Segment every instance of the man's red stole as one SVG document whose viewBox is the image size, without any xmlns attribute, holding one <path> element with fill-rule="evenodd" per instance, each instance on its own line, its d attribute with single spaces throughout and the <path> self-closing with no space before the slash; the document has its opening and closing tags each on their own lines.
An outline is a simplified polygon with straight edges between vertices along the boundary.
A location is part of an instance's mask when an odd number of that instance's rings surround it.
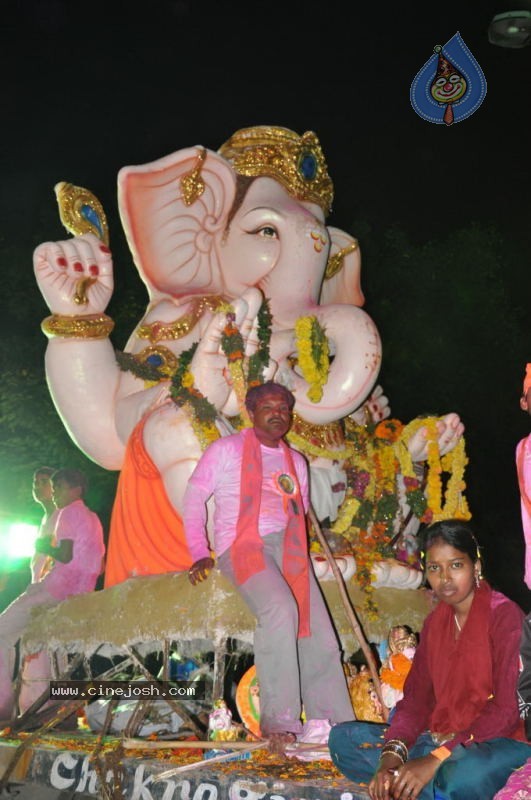
<svg viewBox="0 0 531 800">
<path fill-rule="evenodd" d="M 429 631 L 428 648 L 431 672 L 436 700 L 430 723 L 430 730 L 439 733 L 456 733 L 467 729 L 487 702 L 493 691 L 492 658 L 489 636 L 489 622 L 491 610 L 491 587 L 483 580 L 476 591 L 468 617 L 459 637 L 455 639 L 455 621 L 453 607 L 441 600 L 433 613 L 433 620 Z"/>
<path fill-rule="evenodd" d="M 262 542 L 258 527 L 262 486 L 262 462 L 260 444 L 253 428 L 243 430 L 241 434 L 244 438 L 240 482 L 240 506 L 235 539 L 231 547 L 231 557 L 236 583 L 240 586 L 251 576 L 265 568 Z M 286 504 L 287 516 L 284 541 L 282 572 L 295 597 L 299 612 L 299 622 L 298 637 L 310 636 L 308 555 L 304 509 L 296 472 L 289 447 L 281 440 L 279 445 L 282 449 L 288 473 L 294 478 L 296 493 Z"/>
</svg>

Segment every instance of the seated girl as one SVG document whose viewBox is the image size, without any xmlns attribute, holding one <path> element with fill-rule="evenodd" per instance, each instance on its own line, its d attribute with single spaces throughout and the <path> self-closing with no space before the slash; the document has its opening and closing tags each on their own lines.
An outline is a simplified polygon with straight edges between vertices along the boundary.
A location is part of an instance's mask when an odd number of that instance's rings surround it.
<svg viewBox="0 0 531 800">
<path fill-rule="evenodd" d="M 481 575 L 481 564 L 477 541 L 469 524 L 456 519 L 433 524 L 425 531 L 424 564 L 426 576 L 438 603 L 425 621 L 416 653 L 404 687 L 404 698 L 398 703 L 389 725 L 346 721 L 331 728 L 329 743 L 332 760 L 345 775 L 356 782 L 368 782 L 371 800 L 491 800 L 513 771 L 525 763 L 531 754 L 519 714 L 516 689 L 519 669 L 519 649 L 524 613 L 514 602 L 491 588 Z"/>
</svg>

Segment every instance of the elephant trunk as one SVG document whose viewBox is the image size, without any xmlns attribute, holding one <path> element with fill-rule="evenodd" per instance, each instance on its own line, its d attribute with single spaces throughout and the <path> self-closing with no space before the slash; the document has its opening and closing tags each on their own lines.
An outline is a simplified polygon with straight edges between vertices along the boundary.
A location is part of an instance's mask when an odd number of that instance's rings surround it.
<svg viewBox="0 0 531 800">
<path fill-rule="evenodd" d="M 285 383 L 292 391 L 296 398 L 295 410 L 300 417 L 313 424 L 326 424 L 347 416 L 359 407 L 368 396 L 377 379 L 381 363 L 381 340 L 374 322 L 362 309 L 354 306 L 337 304 L 307 309 L 306 313 L 316 316 L 328 339 L 330 351 L 330 369 L 320 402 L 314 403 L 308 397 L 309 385 L 296 364 L 292 366 L 291 358 L 296 356 L 295 336 L 293 330 L 274 333 L 271 342 L 271 356 L 279 365 L 278 379 Z"/>
</svg>

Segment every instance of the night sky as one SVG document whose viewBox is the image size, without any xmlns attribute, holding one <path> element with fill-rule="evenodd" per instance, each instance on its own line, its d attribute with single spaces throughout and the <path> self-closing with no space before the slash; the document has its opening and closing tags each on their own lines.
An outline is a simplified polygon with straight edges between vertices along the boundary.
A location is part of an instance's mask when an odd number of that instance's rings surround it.
<svg viewBox="0 0 531 800">
<path fill-rule="evenodd" d="M 3 1 L 0 37 L 2 68 L 2 216 L 0 256 L 3 262 L 17 250 L 30 295 L 38 295 L 31 267 L 32 250 L 44 239 L 67 238 L 57 216 L 53 185 L 62 179 L 92 189 L 108 212 L 117 278 L 134 273 L 116 210 L 116 176 L 121 166 L 144 163 L 197 143 L 215 150 L 237 129 L 252 124 L 274 124 L 319 134 L 337 194 L 329 223 L 359 236 L 364 257 L 362 279 L 368 302 L 382 299 L 385 283 L 375 277 L 369 239 L 377 242 L 391 226 L 400 226 L 414 246 L 451 236 L 453 231 L 469 225 L 494 226 L 503 239 L 526 257 L 513 259 L 503 278 L 504 301 L 499 314 L 521 316 L 527 311 L 531 294 L 529 181 L 531 104 L 531 48 L 508 50 L 489 44 L 486 30 L 493 15 L 510 7 L 506 3 L 442 4 L 415 3 L 351 5 L 353 20 L 343 17 L 348 3 L 256 2 L 195 2 L 191 0 L 153 0 L 138 9 L 125 2 L 72 3 L 67 0 Z M 396 291 L 387 301 L 393 312 L 376 319 L 385 340 L 381 380 L 391 398 L 392 412 L 404 420 L 444 397 L 444 411 L 453 409 L 462 414 L 473 443 L 492 437 L 492 463 L 481 467 L 491 478 L 476 481 L 476 514 L 489 527 L 489 504 L 496 502 L 499 519 L 507 513 L 508 531 L 486 530 L 492 540 L 511 537 L 510 570 L 498 575 L 500 586 L 529 609 L 531 596 L 522 586 L 522 548 L 513 453 L 517 440 L 529 432 L 529 421 L 517 406 L 526 361 L 531 360 L 531 325 L 519 323 L 523 334 L 507 350 L 502 371 L 492 375 L 487 351 L 483 360 L 471 355 L 467 377 L 477 390 L 473 407 L 461 373 L 438 384 L 438 365 L 418 365 L 412 341 L 411 373 L 405 368 L 399 377 L 386 360 L 386 342 L 398 340 L 408 322 L 408 299 Z M 487 79 L 488 93 L 481 107 L 469 118 L 449 128 L 423 121 L 408 102 L 411 82 L 437 45 L 446 42 L 458 31 L 478 61 Z M 470 342 L 463 336 L 438 356 L 445 363 L 466 352 Z M 418 389 L 418 407 L 404 400 L 422 366 L 429 377 Z M 433 312 L 443 323 L 445 311 L 437 302 L 436 286 L 448 280 L 443 268 L 434 280 Z M 41 321 L 33 316 L 7 335 L 23 337 Z M 495 560 L 504 559 L 501 545 L 494 546 Z M 493 337 L 500 321 L 491 310 Z M 8 285 L 2 302 L 10 303 Z M 417 277 L 424 281 L 431 265 Z M 474 338 L 474 321 L 470 320 L 470 338 Z"/>
<path fill-rule="evenodd" d="M 138 12 L 124 2 L 79 4 L 60 0 L 28 2 L 4 1 L 1 37 L 4 63 L 3 133 L 7 144 L 4 183 L 7 214 L 14 220 L 30 222 L 50 204 L 50 190 L 60 177 L 90 184 L 108 203 L 110 215 L 115 201 L 114 187 L 117 170 L 126 164 L 142 163 L 198 142 L 215 150 L 234 130 L 250 124 L 279 123 L 298 130 L 314 129 L 321 139 L 336 187 L 334 223 L 351 215 L 364 216 L 380 228 L 397 219 L 405 222 L 420 235 L 443 230 L 474 218 L 497 220 L 517 231 L 527 218 L 529 96 L 531 86 L 530 49 L 507 50 L 488 43 L 487 26 L 500 4 L 482 3 L 454 12 L 450 3 L 438 14 L 426 11 L 426 3 L 396 4 L 395 11 L 356 8 L 353 21 L 346 22 L 335 2 L 317 5 L 293 2 L 261 4 L 154 0 Z M 425 122 L 414 113 L 409 102 L 410 83 L 437 44 L 444 44 L 458 30 L 483 69 L 488 85 L 487 99 L 473 116 L 450 129 Z M 286 24 L 285 11 L 290 8 L 291 21 Z"/>
</svg>

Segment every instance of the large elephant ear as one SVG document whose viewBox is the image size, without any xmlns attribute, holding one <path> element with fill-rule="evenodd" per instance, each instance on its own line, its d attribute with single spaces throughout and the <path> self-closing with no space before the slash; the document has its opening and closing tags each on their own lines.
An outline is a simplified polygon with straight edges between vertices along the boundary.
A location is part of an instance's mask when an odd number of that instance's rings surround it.
<svg viewBox="0 0 531 800">
<path fill-rule="evenodd" d="M 227 161 L 214 152 L 198 146 L 181 150 L 156 161 L 144 165 L 123 167 L 118 174 L 118 201 L 120 214 L 126 237 L 138 270 L 152 297 L 169 294 L 175 297 L 198 292 L 218 293 L 222 291 L 223 281 L 217 250 L 214 244 L 216 234 L 223 230 L 235 195 L 236 177 Z"/>
<path fill-rule="evenodd" d="M 331 240 L 331 249 L 319 300 L 320 305 L 332 303 L 347 304 L 355 305 L 359 307 L 363 306 L 365 301 L 360 282 L 361 262 L 361 256 L 358 242 L 355 238 L 340 229 L 329 227 L 328 229 Z"/>
</svg>

